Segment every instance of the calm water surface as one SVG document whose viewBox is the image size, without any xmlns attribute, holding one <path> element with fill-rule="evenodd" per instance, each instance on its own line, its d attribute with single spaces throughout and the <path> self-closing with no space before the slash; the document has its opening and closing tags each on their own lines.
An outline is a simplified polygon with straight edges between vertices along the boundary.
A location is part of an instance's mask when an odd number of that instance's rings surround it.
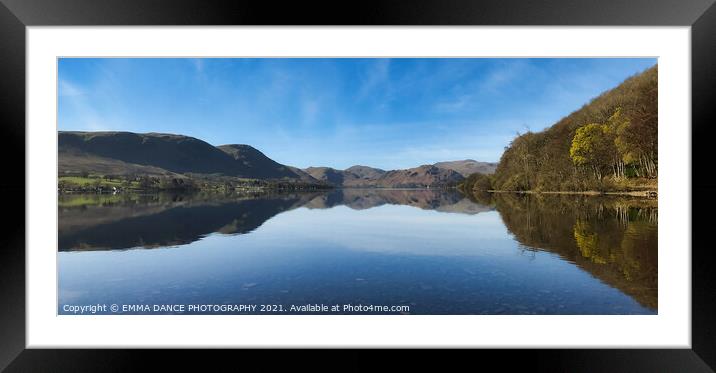
<svg viewBox="0 0 716 373">
<path fill-rule="evenodd" d="M 573 196 L 534 196 L 502 194 L 465 197 L 457 192 L 426 190 L 374 190 L 346 189 L 320 193 L 205 195 L 60 195 L 59 200 L 59 296 L 58 313 L 69 314 L 72 306 L 99 304 L 114 305 L 140 305 L 123 312 L 140 314 L 171 313 L 158 305 L 185 305 L 184 313 L 267 313 L 259 310 L 188 311 L 188 305 L 272 305 L 283 308 L 283 314 L 316 312 L 290 310 L 291 305 L 362 305 L 407 306 L 399 311 L 344 311 L 327 313 L 376 314 L 657 314 L 657 208 L 655 200 Z"/>
</svg>

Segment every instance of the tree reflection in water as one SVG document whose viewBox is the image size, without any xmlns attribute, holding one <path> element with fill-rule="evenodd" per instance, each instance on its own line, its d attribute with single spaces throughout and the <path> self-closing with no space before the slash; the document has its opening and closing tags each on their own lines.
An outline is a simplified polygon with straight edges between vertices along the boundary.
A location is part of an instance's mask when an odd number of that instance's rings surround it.
<svg viewBox="0 0 716 373">
<path fill-rule="evenodd" d="M 133 248 L 156 248 L 188 244 L 213 233 L 228 234 L 245 234 L 251 232 L 276 215 L 296 208 L 323 209 L 344 206 L 357 210 L 368 209 L 386 204 L 403 205 L 445 213 L 476 214 L 497 209 L 508 230 L 525 250 L 551 252 L 578 266 L 596 278 L 630 296 L 645 307 L 656 311 L 658 304 L 658 228 L 658 210 L 656 200 L 636 198 L 570 195 L 536 195 L 532 194 L 486 193 L 464 196 L 454 191 L 367 189 L 345 189 L 326 192 L 302 193 L 212 194 L 182 195 L 60 195 L 58 241 L 59 251 L 102 250 L 121 250 Z"/>
<path fill-rule="evenodd" d="M 656 200 L 638 198 L 595 196 L 516 194 L 499 193 L 493 195 L 489 202 L 495 205 L 508 229 L 520 243 L 533 249 L 552 252 L 579 266 L 604 282 L 630 295 L 645 307 L 656 309 L 658 305 L 658 209 Z"/>
</svg>

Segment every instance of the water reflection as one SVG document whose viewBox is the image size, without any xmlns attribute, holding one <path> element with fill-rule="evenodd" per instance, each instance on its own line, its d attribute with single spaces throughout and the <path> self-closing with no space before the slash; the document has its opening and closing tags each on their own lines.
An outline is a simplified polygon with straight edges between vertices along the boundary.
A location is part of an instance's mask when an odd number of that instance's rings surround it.
<svg viewBox="0 0 716 373">
<path fill-rule="evenodd" d="M 658 258 L 657 254 L 658 232 L 657 220 L 658 212 L 656 200 L 636 198 L 565 195 L 536 195 L 496 194 L 491 198 L 507 227 L 520 243 L 533 250 L 546 250 L 557 254 L 582 268 L 601 280 L 625 292 L 650 309 L 656 309 L 658 304 Z"/>
<path fill-rule="evenodd" d="M 59 203 L 58 246 L 60 251 L 83 250 L 107 250 L 137 248 L 152 248 L 188 244 L 214 232 L 226 234 L 242 234 L 250 232 L 278 213 L 303 205 L 316 195 L 287 194 L 283 195 L 266 194 L 252 195 L 173 195 L 169 194 L 147 195 L 77 195 L 61 196 Z"/>
<path fill-rule="evenodd" d="M 205 194 L 183 195 L 60 195 L 59 203 L 58 250 L 69 253 L 60 256 L 60 302 L 77 301 L 176 302 L 180 301 L 233 302 L 250 291 L 255 294 L 242 301 L 267 302 L 374 302 L 415 304 L 413 313 L 435 314 L 564 313 L 570 314 L 655 313 L 657 309 L 657 201 L 640 199 L 545 195 L 485 194 L 466 197 L 454 191 L 382 189 L 345 189 L 311 193 Z M 175 247 L 170 250 L 121 250 Z"/>
<path fill-rule="evenodd" d="M 123 194 L 61 195 L 59 201 L 59 251 L 92 250 L 109 250 L 135 248 L 152 248 L 187 244 L 200 239 L 211 233 L 236 234 L 249 233 L 277 214 L 300 207 L 312 209 L 326 209 L 338 206 L 346 206 L 357 211 L 385 205 L 406 205 L 428 210 L 472 214 L 492 210 L 492 207 L 472 203 L 458 193 L 432 190 L 382 189 L 345 189 L 327 192 L 291 193 L 221 194 L 166 194 L 144 195 Z"/>
</svg>

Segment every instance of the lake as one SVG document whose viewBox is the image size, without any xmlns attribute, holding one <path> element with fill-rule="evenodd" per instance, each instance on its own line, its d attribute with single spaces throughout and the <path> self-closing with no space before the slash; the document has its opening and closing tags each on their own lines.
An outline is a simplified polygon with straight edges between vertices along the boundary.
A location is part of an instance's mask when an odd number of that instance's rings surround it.
<svg viewBox="0 0 716 373">
<path fill-rule="evenodd" d="M 326 192 L 174 195 L 170 194 L 60 195 L 58 234 L 58 314 L 362 314 L 654 314 L 658 312 L 657 200 L 634 198 L 567 195 L 488 194 L 465 196 L 453 190 L 339 189 Z"/>
</svg>

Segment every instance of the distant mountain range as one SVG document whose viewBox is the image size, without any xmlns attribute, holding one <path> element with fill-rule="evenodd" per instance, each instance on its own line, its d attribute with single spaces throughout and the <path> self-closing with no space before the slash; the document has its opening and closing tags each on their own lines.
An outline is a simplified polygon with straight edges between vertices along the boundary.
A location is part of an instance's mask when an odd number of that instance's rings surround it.
<svg viewBox="0 0 716 373">
<path fill-rule="evenodd" d="M 386 171 L 365 166 L 354 166 L 344 170 L 338 170 L 326 167 L 312 167 L 304 170 L 309 174 L 316 179 L 335 186 L 350 187 L 422 187 L 448 185 L 457 183 L 463 180 L 463 176 L 454 170 L 443 168 L 439 168 L 433 165 L 424 165 L 415 168 L 400 170 Z"/>
<path fill-rule="evenodd" d="M 344 170 L 339 170 L 328 167 L 310 167 L 304 170 L 315 179 L 335 186 L 352 187 L 423 187 L 437 185 L 447 185 L 457 183 L 475 172 L 486 174 L 494 173 L 497 163 L 480 162 L 472 160 L 462 160 L 460 161 L 439 162 L 432 165 L 422 165 L 418 167 L 408 169 L 387 171 L 366 166 L 353 166 Z"/>
<path fill-rule="evenodd" d="M 493 174 L 497 167 L 498 163 L 494 162 L 480 162 L 469 159 L 467 160 L 440 162 L 434 164 L 435 167 L 449 169 L 459 172 L 463 177 L 467 177 L 474 173 L 489 174 Z"/>
<path fill-rule="evenodd" d="M 188 174 L 205 175 L 217 175 L 251 179 L 274 180 L 294 180 L 308 183 L 327 184 L 338 187 L 424 187 L 456 184 L 474 172 L 489 174 L 494 172 L 496 164 L 469 160 L 443 162 L 402 170 L 385 170 L 364 166 L 354 166 L 344 170 L 339 170 L 328 167 L 312 167 L 301 169 L 276 162 L 258 150 L 248 145 L 237 144 L 214 146 L 196 138 L 181 135 L 154 133 L 141 134 L 126 132 L 68 132 L 62 131 L 58 133 L 59 167 L 60 175 L 87 173 L 106 175 L 147 175 L 184 177 Z"/>
</svg>

